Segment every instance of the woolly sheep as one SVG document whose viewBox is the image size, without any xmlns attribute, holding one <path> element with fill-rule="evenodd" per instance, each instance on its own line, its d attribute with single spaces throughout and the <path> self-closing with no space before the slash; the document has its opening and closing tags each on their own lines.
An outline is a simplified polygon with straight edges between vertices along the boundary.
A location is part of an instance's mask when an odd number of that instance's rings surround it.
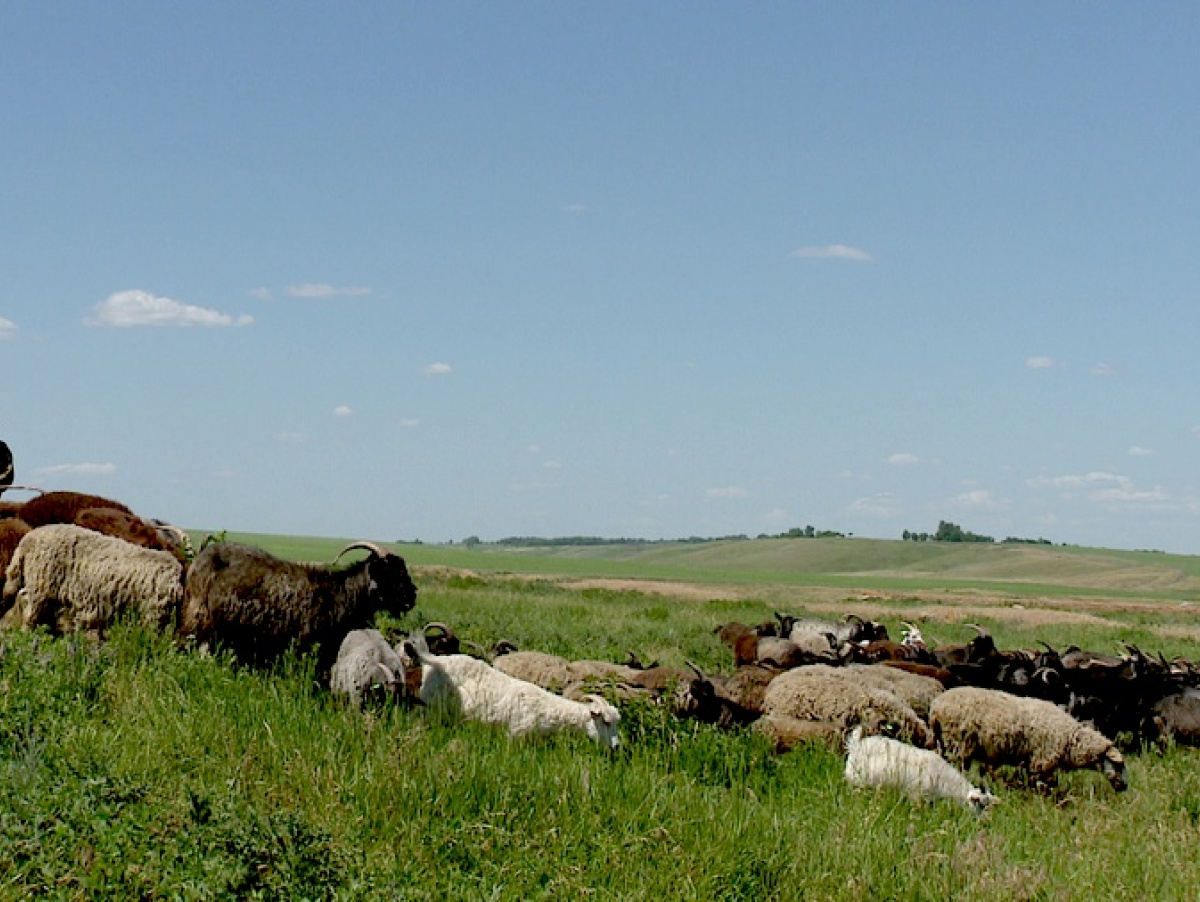
<svg viewBox="0 0 1200 902">
<path fill-rule="evenodd" d="M 829 721 L 805 720 L 782 714 L 765 714 L 754 722 L 751 728 L 771 741 L 776 752 L 782 754 L 799 746 L 814 743 L 826 746 L 832 750 L 837 750 L 841 748 L 845 735 L 843 725 Z"/>
<path fill-rule="evenodd" d="M 133 511 L 123 503 L 100 496 L 70 491 L 51 491 L 29 500 L 22 505 L 20 515 L 32 528 L 53 524 L 72 524 L 81 512 L 88 509 L 104 509 L 115 510 L 132 515 Z"/>
<path fill-rule="evenodd" d="M 763 708 L 765 714 L 781 714 L 805 720 L 839 723 L 844 733 L 861 723 L 867 733 L 893 732 L 899 737 L 927 747 L 931 744 L 931 735 L 927 726 L 911 707 L 894 692 L 870 687 L 844 669 L 821 665 L 809 665 L 784 672 L 769 683 L 763 694 Z"/>
<path fill-rule="evenodd" d="M 336 696 L 344 698 L 358 706 L 366 697 L 378 694 L 388 697 L 406 696 L 415 698 L 420 690 L 421 668 L 417 662 L 404 660 L 399 652 L 389 644 L 381 632 L 372 628 L 351 630 L 343 639 L 330 674 L 330 690 Z"/>
<path fill-rule="evenodd" d="M 616 749 L 619 744 L 618 724 L 621 716 L 616 708 L 598 696 L 590 696 L 586 702 L 573 701 L 528 682 L 511 676 L 482 660 L 462 654 L 440 656 L 429 654 L 422 638 L 417 636 L 402 646 L 422 663 L 422 680 L 419 697 L 429 707 L 459 715 L 463 718 L 506 727 L 512 737 L 547 734 L 570 728 L 581 732 L 606 749 Z"/>
<path fill-rule="evenodd" d="M 970 687 L 960 687 L 944 691 L 931 704 L 930 723 L 937 741 L 946 757 L 963 765 L 973 760 L 990 765 L 1011 764 L 1025 767 L 1038 780 L 1049 780 L 1057 771 L 1095 767 L 1101 770 L 1117 791 L 1127 788 L 1124 758 L 1111 740 L 1050 702 L 1035 698 L 1015 696 L 999 690 Z"/>
<path fill-rule="evenodd" d="M 192 637 L 202 647 L 221 645 L 230 649 L 241 663 L 269 663 L 293 646 L 298 654 L 320 645 L 319 673 L 328 673 L 344 635 L 352 629 L 367 628 L 378 610 L 399 616 L 414 607 L 417 593 L 402 558 L 376 544 L 362 541 L 349 544 L 338 557 L 353 549 L 365 548 L 370 556 L 339 570 L 324 565 L 284 561 L 254 546 L 216 541 L 201 550 L 189 568 L 180 626 L 181 637 Z"/>
<path fill-rule="evenodd" d="M 965 775 L 934 751 L 923 749 L 883 736 L 862 737 L 862 727 L 856 727 L 848 738 L 844 777 L 848 784 L 859 787 L 894 787 L 914 797 L 929 800 L 941 798 L 960 802 L 981 813 L 997 799 L 989 791 L 973 786 Z"/>
<path fill-rule="evenodd" d="M 923 719 L 927 719 L 932 700 L 944 691 L 945 687 L 936 679 L 881 664 L 852 664 L 845 667 L 846 672 L 861 680 L 865 685 L 894 692 L 902 699 Z"/>
<path fill-rule="evenodd" d="M 493 665 L 502 672 L 548 690 L 560 692 L 569 686 L 590 682 L 628 682 L 634 680 L 640 672 L 625 665 L 601 661 L 571 661 L 563 657 L 537 651 L 514 651 L 497 657 Z"/>
<path fill-rule="evenodd" d="M 146 624 L 160 629 L 174 622 L 183 596 L 183 566 L 167 552 L 143 548 L 72 524 L 53 524 L 33 529 L 21 539 L 9 565 L 3 593 L 4 609 L 17 605 L 25 629 L 45 625 L 58 632 L 89 630 L 101 633 L 125 614 L 135 614 Z"/>
</svg>

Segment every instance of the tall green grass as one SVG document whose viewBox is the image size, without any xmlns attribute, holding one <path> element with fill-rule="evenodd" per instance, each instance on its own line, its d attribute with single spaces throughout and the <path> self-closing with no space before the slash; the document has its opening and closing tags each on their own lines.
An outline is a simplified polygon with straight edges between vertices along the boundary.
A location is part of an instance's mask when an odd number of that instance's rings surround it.
<svg viewBox="0 0 1200 902">
<path fill-rule="evenodd" d="M 949 803 L 918 804 L 894 793 L 856 792 L 842 784 L 840 754 L 816 746 L 777 757 L 757 735 L 680 722 L 647 703 L 623 706 L 623 749 L 608 755 L 577 734 L 517 743 L 482 725 L 457 723 L 402 706 L 352 710 L 330 700 L 314 683 L 311 660 L 288 659 L 272 671 L 248 671 L 176 646 L 171 638 L 123 625 L 104 644 L 18 632 L 0 636 L 0 899 L 552 899 L 671 900 L 1193 898 L 1200 865 L 1200 756 L 1186 748 L 1131 756 L 1131 790 L 1118 796 L 1097 773 L 1069 774 L 1047 794 L 990 783 L 1003 801 L 983 819 Z M 717 621 L 770 615 L 765 601 L 676 603 L 632 592 L 580 591 L 540 580 L 430 573 L 422 579 L 418 611 L 378 625 L 396 635 L 434 618 L 449 621 L 462 636 L 487 644 L 505 635 L 526 646 L 582 657 L 622 657 L 627 647 L 672 664 L 687 659 L 723 668 L 727 654 L 710 631 Z M 1085 642 L 1114 640 L 1100 624 Z"/>
</svg>

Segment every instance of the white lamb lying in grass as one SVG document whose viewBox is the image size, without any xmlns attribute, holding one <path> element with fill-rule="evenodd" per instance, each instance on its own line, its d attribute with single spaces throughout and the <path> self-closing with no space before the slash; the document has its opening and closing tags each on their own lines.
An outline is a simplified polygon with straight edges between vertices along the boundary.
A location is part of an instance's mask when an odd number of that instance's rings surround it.
<svg viewBox="0 0 1200 902">
<path fill-rule="evenodd" d="M 958 770 L 934 751 L 923 749 L 883 736 L 861 737 L 862 729 L 858 726 L 847 739 L 846 782 L 861 787 L 895 787 L 915 798 L 931 799 L 945 798 L 969 805 L 979 814 L 997 800 L 990 792 L 976 787 Z"/>
<path fill-rule="evenodd" d="M 403 644 L 403 655 L 416 658 L 422 664 L 422 679 L 419 696 L 424 705 L 454 712 L 467 719 L 504 726 L 513 737 L 551 733 L 566 729 L 574 729 L 586 735 L 605 749 L 613 750 L 619 746 L 618 724 L 621 716 L 615 707 L 597 695 L 586 696 L 586 701 L 574 701 L 502 672 L 484 661 L 462 654 L 432 655 L 423 637 L 417 634 Z"/>
</svg>

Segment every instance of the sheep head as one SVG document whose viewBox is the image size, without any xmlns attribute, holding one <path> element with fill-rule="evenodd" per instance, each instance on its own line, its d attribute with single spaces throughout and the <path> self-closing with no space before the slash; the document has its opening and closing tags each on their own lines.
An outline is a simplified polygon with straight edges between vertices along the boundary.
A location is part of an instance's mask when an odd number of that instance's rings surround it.
<svg viewBox="0 0 1200 902">
<path fill-rule="evenodd" d="M 1100 770 L 1109 781 L 1115 791 L 1124 791 L 1127 787 L 1127 771 L 1121 752 L 1114 747 L 1110 747 L 1105 753 L 1100 762 Z"/>
</svg>

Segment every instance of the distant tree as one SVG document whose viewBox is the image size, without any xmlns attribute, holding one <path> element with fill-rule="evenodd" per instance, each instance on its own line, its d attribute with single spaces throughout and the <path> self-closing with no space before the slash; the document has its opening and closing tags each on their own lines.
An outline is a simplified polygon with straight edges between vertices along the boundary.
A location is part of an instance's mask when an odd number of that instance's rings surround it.
<svg viewBox="0 0 1200 902">
<path fill-rule="evenodd" d="M 469 548 L 473 548 L 482 543 L 478 536 L 472 535 L 462 540 L 463 545 Z"/>
<path fill-rule="evenodd" d="M 935 541 L 945 542 L 990 543 L 995 541 L 993 537 L 979 534 L 963 530 L 958 524 L 943 520 L 939 522 L 938 529 L 934 536 Z"/>
</svg>

